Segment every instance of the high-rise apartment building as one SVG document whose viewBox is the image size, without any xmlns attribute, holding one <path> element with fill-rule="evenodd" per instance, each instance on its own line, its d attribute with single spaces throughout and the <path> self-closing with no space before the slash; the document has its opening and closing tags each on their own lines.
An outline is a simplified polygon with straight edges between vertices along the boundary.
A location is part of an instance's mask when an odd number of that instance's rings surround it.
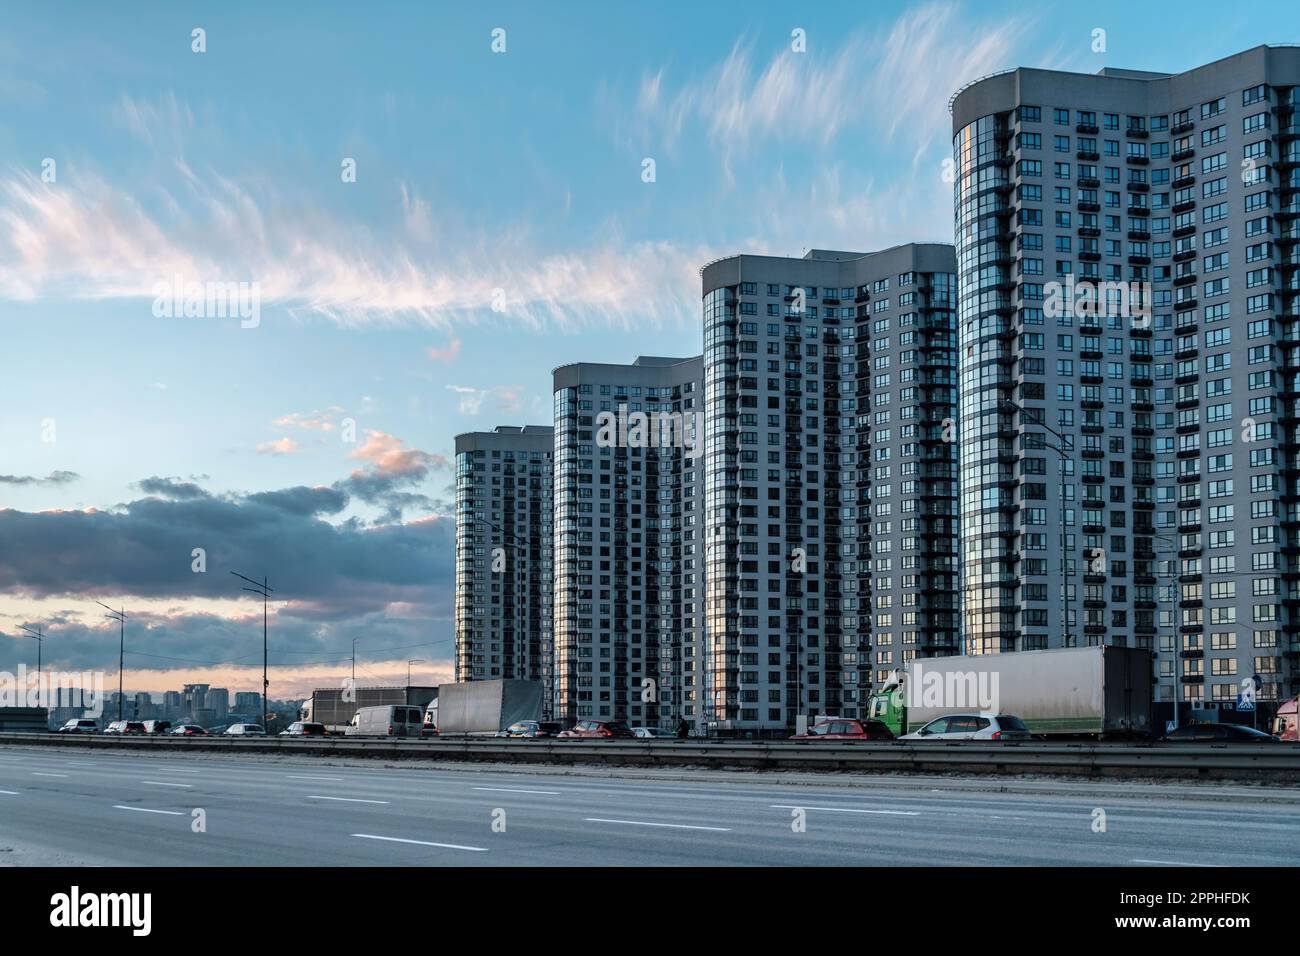
<svg viewBox="0 0 1300 956">
<path fill-rule="evenodd" d="M 185 684 L 182 691 L 183 707 L 186 715 L 193 716 L 199 711 L 208 708 L 206 697 L 210 684 Z M 260 712 L 261 702 L 259 696 L 258 707 Z"/>
<path fill-rule="evenodd" d="M 1300 595 L 1300 460 L 1296 432 L 1300 395 L 1300 49 L 1260 47 L 1185 72 L 1168 74 L 1106 69 L 1095 76 L 1024 68 L 982 79 L 958 92 L 951 104 L 955 162 L 964 638 L 972 654 L 1105 642 L 1156 651 L 1159 700 L 1229 703 L 1258 675 L 1261 699 L 1272 700 L 1296 692 Z"/>
<path fill-rule="evenodd" d="M 131 712 L 135 719 L 139 720 L 154 719 L 154 706 L 151 695 L 147 692 L 137 692 L 133 697 Z"/>
<path fill-rule="evenodd" d="M 555 580 L 554 603 L 555 673 L 554 715 L 559 719 L 600 718 L 628 720 L 632 724 L 673 728 L 681 720 L 703 727 L 705 687 L 703 669 L 703 359 L 640 357 L 630 365 L 585 363 L 562 366 L 554 371 L 555 479 Z"/>
<path fill-rule="evenodd" d="M 224 720 L 230 710 L 230 694 L 228 689 L 222 688 L 209 688 L 205 696 L 206 706 L 214 712 L 217 720 Z"/>
<path fill-rule="evenodd" d="M 499 426 L 494 431 L 462 434 L 455 438 L 457 535 L 456 542 L 456 680 L 464 681 L 502 678 L 551 682 L 552 505 L 553 435 L 551 427 L 531 425 L 521 427 Z"/>
<path fill-rule="evenodd" d="M 958 640 L 957 599 L 955 277 L 952 245 L 910 244 L 868 254 L 813 250 L 801 259 L 744 255 L 718 260 L 703 268 L 705 411 L 705 588 L 713 722 L 720 733 L 786 732 L 800 715 L 860 716 L 872 684 L 912 657 L 954 653 Z"/>
</svg>

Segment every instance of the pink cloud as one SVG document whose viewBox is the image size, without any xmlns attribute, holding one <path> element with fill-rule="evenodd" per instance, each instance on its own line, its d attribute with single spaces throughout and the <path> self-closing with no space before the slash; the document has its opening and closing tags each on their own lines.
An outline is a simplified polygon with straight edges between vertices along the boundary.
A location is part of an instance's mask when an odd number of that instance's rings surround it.
<svg viewBox="0 0 1300 956">
<path fill-rule="evenodd" d="M 284 437 L 279 439 L 259 444 L 256 448 L 257 453 L 262 454 L 281 455 L 290 454 L 299 450 L 302 447 L 297 442 L 287 437 Z"/>
<path fill-rule="evenodd" d="M 358 459 L 368 462 L 372 467 L 371 477 L 394 478 L 420 478 L 431 468 L 445 467 L 449 464 L 445 456 L 429 453 L 413 448 L 406 448 L 403 441 L 392 435 L 376 430 L 366 430 L 366 441 L 349 455 L 349 459 Z M 353 477 L 360 477 L 363 472 L 356 472 Z"/>
<path fill-rule="evenodd" d="M 449 364 L 455 360 L 459 355 L 461 348 L 461 341 L 457 338 L 453 337 L 445 349 L 437 349 L 432 347 L 426 348 L 426 354 L 430 360 Z"/>
</svg>

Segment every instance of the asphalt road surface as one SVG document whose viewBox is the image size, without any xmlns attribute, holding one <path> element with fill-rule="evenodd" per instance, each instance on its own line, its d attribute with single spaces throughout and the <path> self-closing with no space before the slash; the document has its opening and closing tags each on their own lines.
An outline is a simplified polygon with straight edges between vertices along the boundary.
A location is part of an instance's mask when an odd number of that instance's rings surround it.
<svg viewBox="0 0 1300 956">
<path fill-rule="evenodd" d="M 989 779 L 828 777 L 677 771 L 577 773 L 556 770 L 434 766 L 320 758 L 112 753 L 0 746 L 0 865 L 274 866 L 331 865 L 545 866 L 838 865 L 1296 865 L 1300 843 L 1300 791 L 1264 787 L 1182 784 L 1039 782 L 1005 793 L 985 791 Z"/>
</svg>

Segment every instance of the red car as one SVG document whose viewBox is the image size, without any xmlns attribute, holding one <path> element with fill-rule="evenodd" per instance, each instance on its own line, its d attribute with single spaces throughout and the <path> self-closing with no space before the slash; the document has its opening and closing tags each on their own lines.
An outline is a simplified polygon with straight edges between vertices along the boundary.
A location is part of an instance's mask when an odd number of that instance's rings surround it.
<svg viewBox="0 0 1300 956">
<path fill-rule="evenodd" d="M 619 721 L 595 720 L 579 720 L 571 730 L 564 731 L 559 734 L 559 738 L 595 738 L 599 739 L 620 738 L 635 738 L 635 734 L 625 722 Z"/>
<path fill-rule="evenodd" d="M 804 733 L 794 735 L 789 739 L 798 740 L 892 740 L 895 736 L 883 722 L 876 720 L 862 720 L 847 718 L 827 718 L 819 721 Z"/>
</svg>

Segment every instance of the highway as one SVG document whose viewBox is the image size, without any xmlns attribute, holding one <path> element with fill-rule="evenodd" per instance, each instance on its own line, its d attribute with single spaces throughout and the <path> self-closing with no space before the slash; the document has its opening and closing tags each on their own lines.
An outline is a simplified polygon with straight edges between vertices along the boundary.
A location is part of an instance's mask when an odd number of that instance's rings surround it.
<svg viewBox="0 0 1300 956">
<path fill-rule="evenodd" d="M 92 752 L 29 746 L 0 748 L 0 865 L 233 866 L 381 865 L 385 866 L 1002 865 L 1097 865 L 1116 866 L 1295 865 L 1300 844 L 1300 791 L 1273 787 L 1078 781 L 1010 783 L 1017 792 L 997 792 L 988 778 L 812 775 L 701 771 L 577 771 L 456 764 L 390 766 L 376 760 L 283 756 Z M 1095 832 L 1101 810 L 1106 831 Z"/>
</svg>

